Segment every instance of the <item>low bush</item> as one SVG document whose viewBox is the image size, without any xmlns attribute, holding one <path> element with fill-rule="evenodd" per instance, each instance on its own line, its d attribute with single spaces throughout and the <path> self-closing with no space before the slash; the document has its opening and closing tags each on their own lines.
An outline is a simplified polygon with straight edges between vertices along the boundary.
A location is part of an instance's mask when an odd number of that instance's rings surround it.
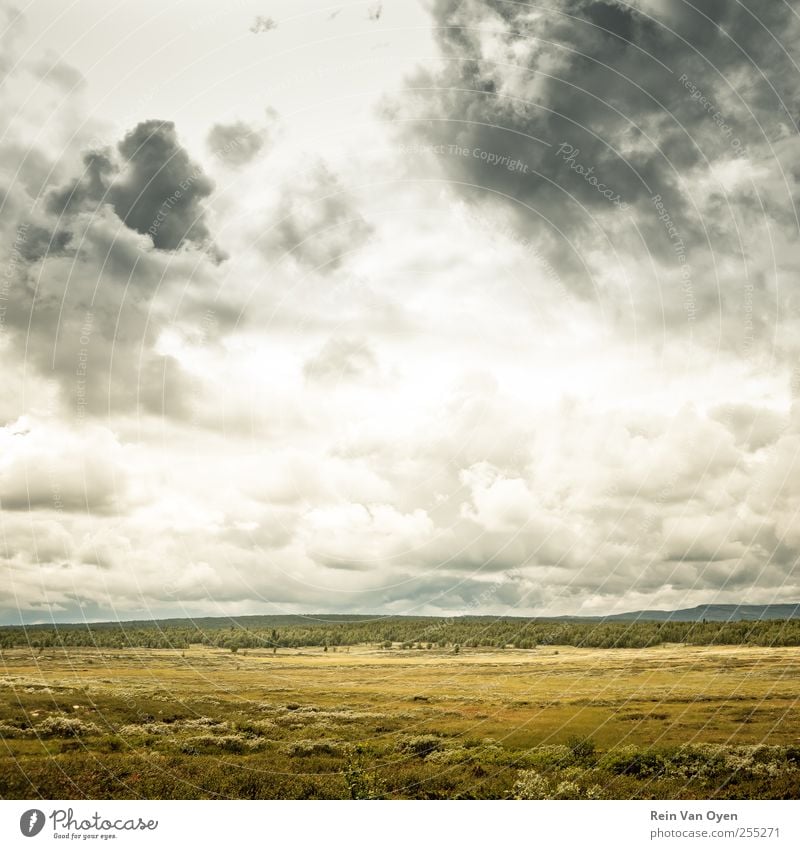
<svg viewBox="0 0 800 849">
<path fill-rule="evenodd" d="M 0 722 L 0 739 L 19 739 L 32 736 L 31 730 L 26 728 L 22 728 Z"/>
<path fill-rule="evenodd" d="M 51 737 L 62 737 L 66 738 L 75 737 L 81 737 L 98 732 L 97 726 L 89 722 L 85 722 L 75 717 L 57 716 L 50 716 L 41 722 L 35 729 L 40 736 Z"/>
<path fill-rule="evenodd" d="M 404 739 L 399 742 L 397 747 L 400 752 L 413 755 L 423 759 L 435 752 L 443 749 L 444 745 L 441 739 L 432 735 L 419 735 Z"/>
<path fill-rule="evenodd" d="M 297 741 L 286 744 L 283 749 L 285 753 L 291 757 L 309 757 L 323 755 L 327 755 L 331 756 L 340 755 L 342 750 L 340 745 L 334 741 L 326 740 L 319 740 Z"/>
<path fill-rule="evenodd" d="M 633 746 L 625 746 L 610 750 L 599 762 L 600 767 L 618 775 L 627 775 L 639 778 L 649 778 L 665 775 L 666 767 L 663 755 L 654 751 Z"/>
<path fill-rule="evenodd" d="M 525 770 L 520 772 L 512 790 L 513 798 L 521 800 L 536 800 L 579 799 L 586 798 L 587 795 L 575 781 L 569 780 L 554 780 L 534 770 Z"/>
<path fill-rule="evenodd" d="M 211 750 L 236 754 L 241 754 L 260 750 L 265 745 L 262 741 L 245 737 L 239 734 L 214 735 L 208 734 L 188 738 L 179 742 L 179 750 L 185 754 L 197 754 L 201 752 Z"/>
</svg>

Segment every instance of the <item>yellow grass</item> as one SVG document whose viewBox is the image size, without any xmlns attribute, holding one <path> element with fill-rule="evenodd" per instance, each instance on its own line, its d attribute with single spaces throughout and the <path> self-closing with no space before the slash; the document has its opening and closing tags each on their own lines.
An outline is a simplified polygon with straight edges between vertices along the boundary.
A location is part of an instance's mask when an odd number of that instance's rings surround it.
<svg viewBox="0 0 800 849">
<path fill-rule="evenodd" d="M 591 736 L 603 749 L 624 743 L 665 745 L 696 742 L 788 744 L 800 741 L 800 651 L 795 648 L 762 648 L 666 646 L 652 649 L 622 650 L 561 648 L 526 651 L 463 651 L 459 654 L 352 647 L 348 653 L 313 649 L 239 653 L 196 647 L 182 653 L 165 650 L 47 650 L 38 657 L 27 650 L 4 651 L 0 695 L 1 715 L 51 711 L 58 707 L 100 721 L 125 713 L 125 700 L 155 706 L 154 715 L 176 710 L 192 714 L 235 710 L 245 712 L 263 704 L 313 706 L 400 715 L 409 732 L 445 731 L 466 738 L 492 737 L 503 745 L 515 747 L 561 742 L 572 735 Z"/>
</svg>

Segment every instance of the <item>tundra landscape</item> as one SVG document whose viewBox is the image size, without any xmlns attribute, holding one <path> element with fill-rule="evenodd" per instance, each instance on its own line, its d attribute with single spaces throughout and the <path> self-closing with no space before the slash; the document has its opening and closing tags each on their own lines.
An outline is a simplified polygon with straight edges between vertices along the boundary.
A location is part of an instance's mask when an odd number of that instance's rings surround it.
<svg viewBox="0 0 800 849">
<path fill-rule="evenodd" d="M 365 618 L 363 622 L 287 625 L 259 630 L 221 627 L 202 631 L 175 626 L 26 629 L 32 645 L 3 648 L 0 699 L 0 795 L 5 798 L 247 798 L 587 799 L 796 798 L 800 795 L 800 622 L 580 624 L 421 620 L 396 618 L 379 624 Z M 394 631 L 417 632 L 418 640 L 347 643 L 369 633 L 382 637 Z M 646 648 L 586 648 L 591 641 L 607 644 L 652 643 Z M 5 647 L 21 638 L 20 628 L 0 631 Z M 655 642 L 657 634 L 706 642 Z M 304 636 L 316 645 L 294 645 Z M 514 636 L 526 649 L 504 641 Z M 749 637 L 755 644 L 730 644 Z"/>
<path fill-rule="evenodd" d="M 569 845 L 570 827 L 592 829 L 578 844 L 641 849 L 644 830 L 626 844 L 613 809 L 669 811 L 670 805 L 527 805 L 522 800 L 726 800 L 703 811 L 787 807 L 730 801 L 800 799 L 800 1 L 794 0 L 240 0 L 0 1 L 0 795 L 23 844 L 45 821 L 45 801 L 65 800 L 61 809 L 133 807 L 92 801 L 197 799 L 504 800 L 523 826 L 441 805 L 365 806 L 377 820 L 334 830 L 328 817 L 286 815 L 286 835 L 313 821 L 327 846 L 377 840 L 387 849 L 425 837 L 428 845 L 475 846 L 510 842 L 551 816 L 536 845 Z M 189 845 L 246 845 L 283 805 L 159 805 L 199 813 Z M 601 830 L 593 817 L 562 817 L 570 807 L 606 812 L 616 827 Z M 240 822 L 221 814 L 227 806 L 247 811 Z"/>
</svg>

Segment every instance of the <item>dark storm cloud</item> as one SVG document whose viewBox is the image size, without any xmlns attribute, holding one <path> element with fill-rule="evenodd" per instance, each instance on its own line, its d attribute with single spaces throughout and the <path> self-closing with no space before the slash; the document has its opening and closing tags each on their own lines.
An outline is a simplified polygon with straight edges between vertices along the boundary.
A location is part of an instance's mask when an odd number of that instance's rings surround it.
<svg viewBox="0 0 800 849">
<path fill-rule="evenodd" d="M 170 122 L 151 120 L 139 124 L 117 144 L 119 157 L 115 157 L 110 150 L 87 152 L 83 158 L 83 174 L 63 188 L 50 192 L 47 201 L 48 211 L 59 216 L 80 211 L 95 212 L 100 204 L 108 203 L 127 226 L 138 233 L 150 236 L 155 247 L 164 250 L 176 250 L 188 241 L 198 246 L 211 246 L 211 238 L 205 219 L 203 200 L 211 194 L 214 184 L 191 159 L 178 140 L 174 124 Z"/>
<path fill-rule="evenodd" d="M 388 109 L 420 143 L 439 146 L 437 160 L 472 201 L 488 195 L 517 210 L 521 227 L 528 232 L 551 227 L 565 263 L 569 252 L 562 240 L 594 230 L 590 216 L 614 215 L 622 226 L 632 213 L 650 251 L 667 257 L 674 248 L 668 231 L 655 214 L 652 198 L 658 194 L 686 243 L 701 238 L 702 227 L 685 191 L 694 169 L 720 157 L 734 157 L 731 138 L 740 139 L 742 146 L 762 144 L 794 120 L 784 104 L 796 104 L 796 74 L 775 38 L 792 38 L 792 12 L 787 4 L 702 0 L 691 5 L 680 0 L 639 0 L 633 3 L 568 0 L 538 4 L 437 0 L 433 7 L 435 35 L 445 62 L 442 71 L 421 71 L 411 81 L 403 100 Z M 714 105 L 731 130 L 726 135 L 699 97 Z M 715 233 L 716 248 L 725 236 Z M 696 96 L 686 82 L 700 90 Z"/>
<path fill-rule="evenodd" d="M 66 230 L 53 229 L 28 222 L 24 222 L 19 226 L 25 237 L 17 242 L 20 256 L 28 262 L 35 262 L 47 256 L 60 256 L 66 254 L 71 238 L 71 233 Z"/>
<path fill-rule="evenodd" d="M 58 383 L 67 410 L 77 418 L 134 410 L 178 418 L 187 416 L 193 385 L 175 360 L 154 350 L 166 322 L 176 320 L 188 330 L 200 324 L 215 296 L 207 259 L 201 255 L 152 249 L 178 249 L 187 240 L 204 249 L 211 247 L 200 201 L 211 191 L 211 183 L 177 142 L 173 124 L 147 122 L 138 126 L 119 144 L 119 156 L 111 150 L 86 152 L 78 176 L 46 194 L 39 213 L 33 196 L 17 183 L 7 207 L 17 220 L 6 219 L 8 243 L 15 245 L 7 263 L 10 296 L 3 310 L 3 325 L 14 337 L 27 362 Z M 166 304 L 172 296 L 180 299 L 182 315 L 169 318 Z M 226 323 L 234 309 L 214 310 L 218 322 Z"/>
<path fill-rule="evenodd" d="M 109 151 L 91 151 L 84 154 L 83 159 L 84 170 L 80 178 L 74 180 L 66 187 L 55 190 L 47 196 L 47 210 L 58 216 L 87 209 L 91 212 L 100 203 L 108 200 L 107 196 L 111 182 L 117 170 Z"/>
<path fill-rule="evenodd" d="M 165 121 L 151 120 L 138 124 L 117 146 L 125 165 L 120 177 L 109 192 L 114 210 L 126 224 L 139 233 L 151 235 L 155 247 L 174 251 L 186 241 L 201 245 L 209 242 L 210 235 L 204 219 L 203 201 L 213 191 L 213 183 L 191 159 L 178 140 L 174 123 Z"/>
</svg>

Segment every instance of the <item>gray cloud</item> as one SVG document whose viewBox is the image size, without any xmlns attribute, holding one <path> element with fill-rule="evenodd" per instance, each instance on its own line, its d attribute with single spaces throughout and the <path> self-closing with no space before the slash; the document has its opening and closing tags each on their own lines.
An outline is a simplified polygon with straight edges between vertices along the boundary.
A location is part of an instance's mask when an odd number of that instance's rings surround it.
<svg viewBox="0 0 800 849">
<path fill-rule="evenodd" d="M 156 248 L 174 250 L 186 241 L 201 245 L 208 243 L 210 238 L 202 202 L 213 191 L 213 183 L 192 160 L 178 141 L 173 122 L 153 120 L 141 123 L 117 145 L 125 164 L 120 177 L 111 189 L 110 198 L 116 212 L 128 226 L 140 233 L 151 235 Z"/>
<path fill-rule="evenodd" d="M 95 211 L 99 204 L 108 200 L 108 194 L 112 179 L 117 172 L 117 168 L 111 157 L 110 151 L 91 151 L 84 154 L 83 161 L 84 170 L 81 176 L 62 189 L 53 190 L 48 196 L 46 202 L 48 211 L 59 216 L 84 210 Z"/>
<path fill-rule="evenodd" d="M 72 235 L 67 229 L 53 229 L 28 221 L 24 221 L 19 224 L 25 237 L 17 243 L 19 255 L 29 262 L 35 262 L 47 256 L 62 256 L 67 254 Z"/>
<path fill-rule="evenodd" d="M 265 235 L 258 241 L 261 248 L 273 258 L 275 254 L 287 254 L 307 267 L 323 272 L 334 270 L 345 261 L 347 253 L 361 247 L 373 230 L 360 214 L 349 192 L 325 165 L 319 164 L 303 175 L 293 175 L 292 182 L 282 190 L 277 209 Z"/>
<path fill-rule="evenodd" d="M 95 212 L 100 204 L 107 203 L 127 226 L 136 232 L 150 236 L 155 247 L 164 250 L 176 250 L 187 242 L 200 246 L 211 246 L 211 238 L 205 219 L 203 200 L 211 194 L 214 184 L 192 160 L 179 142 L 173 122 L 150 120 L 139 124 L 117 144 L 118 158 L 108 150 L 87 152 L 83 158 L 83 174 L 64 188 L 52 191 L 47 198 L 47 210 L 58 216 L 81 211 Z"/>
<path fill-rule="evenodd" d="M 254 34 L 266 33 L 275 29 L 279 26 L 273 18 L 265 16 L 256 16 L 253 21 L 250 28 L 250 32 Z"/>
<path fill-rule="evenodd" d="M 39 61 L 33 66 L 33 70 L 41 79 L 59 86 L 67 92 L 86 86 L 86 81 L 83 75 L 77 69 L 54 56 L 50 55 Z"/>
<path fill-rule="evenodd" d="M 162 330 L 169 321 L 178 318 L 168 303 L 184 290 L 179 322 L 186 327 L 200 326 L 213 296 L 209 275 L 212 261 L 199 262 L 190 255 L 173 255 L 153 250 L 146 239 L 123 226 L 106 204 L 98 209 L 52 216 L 35 225 L 21 223 L 14 251 L 7 260 L 9 298 L 2 311 L 4 329 L 10 333 L 14 345 L 6 357 L 9 367 L 17 355 L 60 387 L 64 416 L 75 417 L 115 414 L 134 409 L 171 417 L 188 415 L 191 384 L 175 360 L 154 350 Z M 229 311 L 221 310 L 216 314 L 220 324 L 228 321 Z M 54 230 L 57 219 L 63 229 Z"/>
<path fill-rule="evenodd" d="M 212 154 L 230 167 L 239 167 L 251 161 L 274 141 L 279 115 L 270 107 L 266 111 L 266 123 L 260 126 L 248 124 L 244 121 L 236 121 L 229 123 L 218 123 L 213 126 L 207 135 L 207 145 Z"/>
<path fill-rule="evenodd" d="M 55 161 L 14 147 L 12 160 L 35 165 L 29 179 L 13 181 L 3 198 L 4 292 L 1 329 L 14 340 L 6 362 L 12 363 L 17 354 L 60 388 L 63 414 L 69 418 L 114 414 L 134 409 L 167 417 L 186 417 L 190 412 L 193 384 L 175 358 L 155 351 L 161 333 L 169 321 L 188 330 L 201 325 L 215 297 L 214 262 L 220 257 L 210 240 L 203 203 L 213 185 L 181 146 L 172 123 L 152 121 L 139 124 L 114 148 L 83 153 L 80 173 L 70 181 L 62 178 L 71 157 Z M 240 312 L 230 297 L 214 311 L 215 328 L 222 331 Z"/>
<path fill-rule="evenodd" d="M 437 163 L 472 202 L 493 201 L 516 210 L 520 229 L 528 234 L 550 230 L 561 269 L 572 266 L 572 285 L 590 286 L 568 239 L 594 237 L 608 250 L 637 244 L 627 218 L 610 196 L 630 206 L 648 251 L 665 259 L 673 256 L 674 245 L 650 198 L 659 194 L 687 247 L 704 244 L 703 226 L 686 192 L 694 169 L 719 158 L 734 157 L 730 138 L 740 139 L 743 147 L 764 145 L 794 123 L 797 100 L 797 76 L 775 40 L 797 38 L 790 7 L 783 3 L 726 3 L 716 0 L 688 3 L 679 0 L 638 0 L 632 3 L 567 0 L 541 5 L 465 0 L 436 0 L 433 6 L 435 33 L 444 62 L 442 71 L 421 71 L 409 81 L 409 91 L 387 108 L 389 117 L 399 117 L 415 142 L 438 148 Z M 721 248 L 736 235 L 728 211 L 710 223 L 716 248 Z M 680 79 L 683 74 L 718 111 L 731 130 L 728 136 Z M 602 235 L 590 218 L 593 214 L 605 231 Z"/>
</svg>

